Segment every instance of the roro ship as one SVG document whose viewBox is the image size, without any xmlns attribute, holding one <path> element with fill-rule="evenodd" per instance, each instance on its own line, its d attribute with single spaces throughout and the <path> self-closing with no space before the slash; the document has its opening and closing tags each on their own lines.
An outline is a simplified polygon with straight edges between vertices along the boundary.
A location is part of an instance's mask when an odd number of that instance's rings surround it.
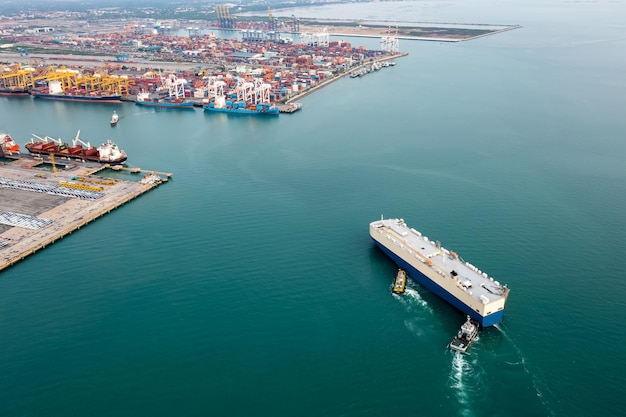
<svg viewBox="0 0 626 417">
<path fill-rule="evenodd" d="M 112 164 L 123 164 L 127 159 L 127 154 L 114 143 L 109 140 L 97 147 L 91 146 L 89 142 L 86 143 L 79 139 L 80 129 L 72 142 L 72 146 L 64 142 L 60 139 L 55 139 L 48 136 L 40 137 L 33 134 L 33 137 L 38 140 L 31 139 L 25 146 L 30 153 L 39 156 L 52 154 L 56 157 L 66 158 Z"/>
<path fill-rule="evenodd" d="M 484 328 L 502 322 L 505 305 L 509 294 L 509 288 L 468 262 L 464 261 L 457 253 L 446 249 L 437 241 L 433 241 L 405 223 L 403 219 L 382 219 L 370 223 L 369 229 L 371 237 L 377 246 L 401 268 L 407 271 L 408 276 L 470 317 Z"/>
</svg>

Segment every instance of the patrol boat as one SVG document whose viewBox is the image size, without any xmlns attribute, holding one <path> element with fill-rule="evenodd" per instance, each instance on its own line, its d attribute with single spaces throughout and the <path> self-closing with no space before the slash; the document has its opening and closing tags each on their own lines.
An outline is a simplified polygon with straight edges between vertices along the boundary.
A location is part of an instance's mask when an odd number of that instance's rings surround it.
<svg viewBox="0 0 626 417">
<path fill-rule="evenodd" d="M 406 270 L 408 274 L 419 283 L 473 319 L 483 327 L 492 326 L 502 321 L 506 301 L 509 294 L 509 288 L 468 262 L 464 261 L 458 254 L 442 247 L 440 242 L 431 240 L 406 224 L 403 219 L 382 219 L 370 223 L 370 235 L 378 247 L 386 254 L 402 269 Z"/>
</svg>

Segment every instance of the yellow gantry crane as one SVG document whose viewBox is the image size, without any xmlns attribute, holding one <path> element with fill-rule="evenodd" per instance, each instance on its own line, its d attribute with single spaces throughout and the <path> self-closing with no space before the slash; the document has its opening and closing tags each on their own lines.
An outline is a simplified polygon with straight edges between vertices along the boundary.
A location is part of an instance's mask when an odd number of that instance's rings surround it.
<svg viewBox="0 0 626 417">
<path fill-rule="evenodd" d="M 130 84 L 131 80 L 126 76 L 108 75 L 101 78 L 101 84 L 104 90 L 109 91 L 116 94 L 127 95 L 129 94 Z"/>
<path fill-rule="evenodd" d="M 268 29 L 271 31 L 277 31 L 278 29 L 278 19 L 274 18 L 271 13 L 270 5 L 268 5 L 268 22 L 269 20 Z"/>
<path fill-rule="evenodd" d="M 80 73 L 76 70 L 67 69 L 67 68 L 63 66 L 57 68 L 53 66 L 49 66 L 44 70 L 42 71 L 40 75 L 33 77 L 33 82 L 42 80 L 51 81 L 59 81 L 63 90 L 71 88 L 75 86 L 76 79 Z"/>
<path fill-rule="evenodd" d="M 35 72 L 35 69 L 30 67 L 24 67 L 20 64 L 17 64 L 11 67 L 5 67 L 0 69 L 0 86 L 4 87 L 31 88 L 34 86 L 33 76 Z"/>
<path fill-rule="evenodd" d="M 49 153 L 50 160 L 52 167 L 52 169 L 54 177 L 58 176 L 57 175 L 56 167 L 55 162 L 54 155 L 53 153 Z"/>
</svg>

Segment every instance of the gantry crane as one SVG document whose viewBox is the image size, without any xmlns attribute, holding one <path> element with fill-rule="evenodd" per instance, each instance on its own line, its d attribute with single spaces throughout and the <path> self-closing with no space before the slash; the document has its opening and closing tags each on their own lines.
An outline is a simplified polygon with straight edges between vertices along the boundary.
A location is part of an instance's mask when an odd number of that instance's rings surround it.
<svg viewBox="0 0 626 417">
<path fill-rule="evenodd" d="M 274 18 L 271 13 L 270 5 L 268 5 L 268 16 L 269 22 L 268 29 L 271 31 L 277 31 L 278 27 L 278 23 L 277 19 Z"/>
<path fill-rule="evenodd" d="M 291 25 L 291 29 L 293 33 L 298 33 L 300 30 L 300 21 L 295 15 L 291 15 L 291 17 L 289 20 L 285 20 L 284 23 L 288 25 Z"/>
<path fill-rule="evenodd" d="M 236 24 L 235 19 L 230 13 L 230 9 L 228 5 L 215 5 L 216 16 L 218 21 L 218 27 L 223 28 L 235 28 Z"/>
</svg>

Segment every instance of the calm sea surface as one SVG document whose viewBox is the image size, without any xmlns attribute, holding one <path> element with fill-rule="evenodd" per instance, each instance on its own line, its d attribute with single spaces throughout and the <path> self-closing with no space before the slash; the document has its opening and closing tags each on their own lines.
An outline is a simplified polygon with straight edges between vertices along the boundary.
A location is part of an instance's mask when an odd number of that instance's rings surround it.
<svg viewBox="0 0 626 417">
<path fill-rule="evenodd" d="M 90 105 L 0 97 L 0 127 L 23 145 L 33 134 L 71 139 L 80 128 L 82 138 L 96 144 L 110 138 L 128 152 L 130 166 L 173 172 L 173 180 L 0 274 L 0 416 L 438 416 L 562 416 L 623 415 L 625 289 L 626 175 L 626 23 L 623 2 L 494 1 L 376 3 L 296 10 L 297 16 L 468 23 L 521 24 L 521 29 L 462 43 L 401 41 L 400 48 L 410 54 L 395 66 L 358 79 L 345 78 L 301 100 L 303 111 L 273 119 L 207 114 L 201 111 L 157 111 L 130 105 Z M 401 298 L 389 292 L 397 268 L 370 242 L 368 224 L 382 215 L 403 218 L 410 224 L 512 288 L 502 325 L 484 330 L 466 357 L 454 354 L 445 348 L 464 316 L 416 284 Z M 350 43 L 376 48 L 379 41 L 353 37 Z M 113 108 L 122 116 L 115 129 L 108 124 Z"/>
</svg>

